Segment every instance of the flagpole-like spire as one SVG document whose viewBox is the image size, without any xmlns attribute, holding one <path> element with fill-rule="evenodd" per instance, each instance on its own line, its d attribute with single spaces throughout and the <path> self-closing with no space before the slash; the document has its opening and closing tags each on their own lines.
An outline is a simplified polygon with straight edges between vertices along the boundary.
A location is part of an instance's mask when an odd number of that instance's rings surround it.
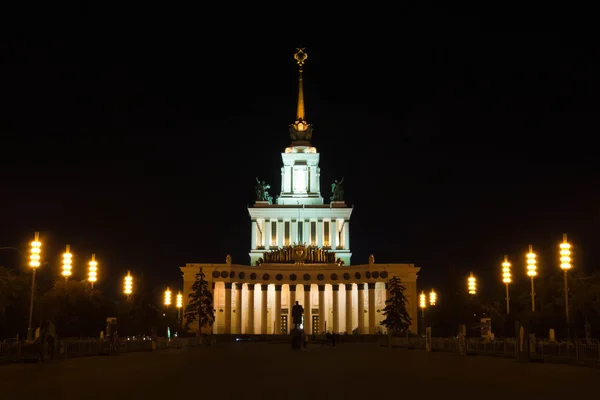
<svg viewBox="0 0 600 400">
<path fill-rule="evenodd" d="M 312 126 L 306 122 L 303 84 L 303 67 L 308 57 L 305 51 L 305 48 L 297 48 L 297 52 L 293 55 L 299 67 L 299 82 L 298 97 L 296 121 L 290 127 L 290 135 L 293 141 L 293 144 L 300 145 L 305 145 L 309 144 L 312 136 Z"/>
<path fill-rule="evenodd" d="M 305 107 L 304 103 L 303 82 L 303 70 L 302 68 L 307 58 L 307 54 L 304 52 L 305 48 L 298 48 L 294 56 L 295 60 L 296 60 L 299 67 L 299 87 L 298 94 L 297 113 L 296 120 L 301 121 L 305 120 Z"/>
</svg>

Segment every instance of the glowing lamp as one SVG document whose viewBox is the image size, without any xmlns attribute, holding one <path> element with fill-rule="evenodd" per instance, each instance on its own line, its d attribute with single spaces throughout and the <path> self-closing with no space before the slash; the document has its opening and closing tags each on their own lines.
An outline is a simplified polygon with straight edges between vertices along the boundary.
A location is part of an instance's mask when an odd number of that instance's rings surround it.
<svg viewBox="0 0 600 400">
<path fill-rule="evenodd" d="M 423 290 L 419 297 L 419 304 L 421 308 L 425 308 L 426 306 L 426 300 L 427 298 Z"/>
<path fill-rule="evenodd" d="M 66 245 L 66 250 L 64 254 L 63 253 L 62 268 L 62 275 L 67 279 L 70 275 L 71 277 L 72 263 L 72 255 L 70 252 L 70 245 Z"/>
<path fill-rule="evenodd" d="M 537 274 L 537 266 L 536 255 L 537 254 L 533 253 L 532 246 L 531 244 L 529 247 L 529 252 L 526 256 L 527 271 L 527 275 L 532 278 L 536 276 Z"/>
<path fill-rule="evenodd" d="M 468 278 L 468 293 L 472 295 L 475 295 L 477 291 L 476 283 L 476 279 L 473 275 L 472 272 Z"/>
<path fill-rule="evenodd" d="M 34 269 L 38 268 L 40 266 L 41 254 L 41 243 L 39 240 L 39 234 L 37 231 L 35 234 L 34 241 L 31 242 L 30 255 L 30 261 L 29 266 Z"/>
<path fill-rule="evenodd" d="M 571 245 L 567 242 L 567 238 L 565 233 L 563 236 L 563 243 L 560 244 L 560 267 L 565 271 L 566 271 L 570 270 L 572 266 L 571 263 L 571 256 L 570 258 L 571 253 L 570 249 Z"/>
<path fill-rule="evenodd" d="M 130 295 L 132 294 L 133 282 L 132 275 L 131 277 L 129 270 L 127 275 L 124 279 L 124 292 L 126 295 Z"/>
<path fill-rule="evenodd" d="M 179 292 L 176 297 L 176 307 L 178 308 L 182 308 L 183 302 L 183 297 L 181 293 L 182 292 Z"/>
<path fill-rule="evenodd" d="M 92 283 L 92 284 L 97 281 L 97 267 L 98 263 L 95 260 L 95 254 L 92 254 L 92 258 L 90 262 L 89 263 L 88 277 L 88 281 Z"/>
<path fill-rule="evenodd" d="M 502 264 L 502 277 L 503 283 L 507 284 L 511 283 L 511 264 L 508 260 L 507 256 L 504 257 L 504 261 Z"/>
<path fill-rule="evenodd" d="M 437 299 L 437 295 L 435 291 L 434 292 L 433 288 L 429 294 L 429 299 L 430 305 L 435 306 L 436 304 Z"/>
<path fill-rule="evenodd" d="M 171 300 L 172 300 L 171 296 L 172 296 L 170 289 L 169 290 L 168 286 L 164 294 L 164 305 L 167 306 L 171 305 Z"/>
</svg>

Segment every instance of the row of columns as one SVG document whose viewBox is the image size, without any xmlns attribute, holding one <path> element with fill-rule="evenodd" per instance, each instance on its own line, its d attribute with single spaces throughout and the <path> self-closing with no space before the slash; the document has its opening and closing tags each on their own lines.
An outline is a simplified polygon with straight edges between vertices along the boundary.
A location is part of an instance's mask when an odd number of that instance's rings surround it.
<svg viewBox="0 0 600 400">
<path fill-rule="evenodd" d="M 242 334 L 242 283 L 235 283 L 225 282 L 225 300 L 224 313 L 226 334 L 236 333 Z M 358 306 L 356 311 L 358 315 L 358 334 L 376 334 L 375 315 L 375 283 L 367 283 L 368 297 L 368 327 L 365 327 L 363 315 L 365 311 L 364 303 L 364 284 L 360 282 L 357 286 L 358 292 Z M 255 329 L 254 302 L 255 283 L 248 283 L 248 310 L 246 330 L 246 334 L 267 334 L 268 330 L 267 319 L 267 306 L 268 284 L 259 284 L 261 289 L 261 324 L 260 329 Z M 345 331 L 351 334 L 353 317 L 352 310 L 353 297 L 352 284 L 332 284 L 333 300 L 333 332 L 340 332 L 339 321 L 339 297 L 340 286 L 346 290 L 346 310 Z M 310 290 L 304 290 L 304 331 L 312 335 L 312 314 Z M 325 302 L 325 285 L 321 283 L 318 287 L 319 294 L 318 299 L 319 304 L 320 330 L 322 330 L 326 315 Z M 279 326 L 281 318 L 281 284 L 275 284 L 275 290 L 274 319 L 276 326 Z M 235 314 L 235 324 L 238 332 L 232 332 L 232 287 L 235 293 L 237 308 Z M 296 285 L 292 283 L 289 287 L 289 310 L 296 303 Z M 387 282 L 385 286 L 386 300 L 388 300 Z"/>
<path fill-rule="evenodd" d="M 289 244 L 301 242 L 312 243 L 311 236 L 311 223 L 316 222 L 317 228 L 315 244 L 319 247 L 323 247 L 325 243 L 324 230 L 324 223 L 327 222 L 322 219 L 316 221 L 307 219 L 302 221 L 302 238 L 299 238 L 298 221 L 294 219 L 284 222 L 283 219 L 277 219 L 276 244 L 272 244 L 272 239 L 271 224 L 273 220 L 266 219 L 263 227 L 258 227 L 258 220 L 252 220 L 251 248 L 255 249 L 259 246 L 264 246 L 265 250 L 271 247 L 277 247 L 281 248 L 285 245 L 284 230 L 284 223 L 289 221 L 290 225 L 290 236 Z M 329 221 L 329 234 L 328 245 L 334 248 L 341 245 L 345 249 L 349 249 L 349 220 L 341 220 L 333 219 Z M 341 231 L 341 238 L 338 237 Z"/>
</svg>

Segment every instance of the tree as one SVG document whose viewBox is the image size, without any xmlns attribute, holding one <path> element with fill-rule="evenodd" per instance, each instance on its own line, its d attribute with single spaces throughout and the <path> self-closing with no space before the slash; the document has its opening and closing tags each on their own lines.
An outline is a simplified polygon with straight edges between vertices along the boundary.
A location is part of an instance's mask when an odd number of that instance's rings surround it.
<svg viewBox="0 0 600 400">
<path fill-rule="evenodd" d="M 380 324 L 386 327 L 390 336 L 393 333 L 399 333 L 407 331 L 411 323 L 411 319 L 406 308 L 406 304 L 407 300 L 404 294 L 405 288 L 401 283 L 400 279 L 394 276 L 388 282 L 388 290 L 390 294 L 389 299 L 385 301 L 386 305 L 383 312 L 385 319 L 380 322 Z"/>
<path fill-rule="evenodd" d="M 91 288 L 88 282 L 72 280 L 65 281 L 57 280 L 50 291 L 43 294 L 40 304 L 40 314 L 43 320 L 51 320 L 55 323 L 59 335 L 65 337 L 84 336 L 97 337 L 100 331 L 104 329 L 109 307 L 109 303 L 99 290 Z"/>
<path fill-rule="evenodd" d="M 192 288 L 192 291 L 189 295 L 190 300 L 188 305 L 186 306 L 184 314 L 187 328 L 194 322 L 198 321 L 199 325 L 199 332 L 204 327 L 213 325 L 215 320 L 213 301 L 213 296 L 208 287 L 208 282 L 204 279 L 206 278 L 201 267 L 196 275 Z"/>
<path fill-rule="evenodd" d="M 0 267 L 0 338 L 9 337 L 13 337 L 18 334 L 24 335 L 26 331 L 30 292 L 29 290 L 30 278 L 24 274 L 18 274 L 4 267 Z"/>
</svg>

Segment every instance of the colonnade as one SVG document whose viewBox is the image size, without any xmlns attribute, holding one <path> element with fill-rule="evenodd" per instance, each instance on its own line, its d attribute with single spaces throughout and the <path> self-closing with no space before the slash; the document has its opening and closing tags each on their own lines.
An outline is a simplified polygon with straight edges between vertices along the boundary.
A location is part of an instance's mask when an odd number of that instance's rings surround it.
<svg viewBox="0 0 600 400">
<path fill-rule="evenodd" d="M 376 334 L 378 326 L 376 302 L 376 282 L 357 283 L 355 291 L 352 283 L 344 284 L 321 284 L 315 285 L 318 289 L 318 299 L 317 304 L 311 304 L 311 285 L 295 284 L 272 284 L 238 283 L 224 282 L 224 287 L 220 284 L 217 290 L 224 288 L 224 301 L 220 302 L 223 306 L 217 310 L 217 321 L 222 330 L 216 333 L 235 334 L 249 334 L 288 333 L 292 326 L 291 310 L 297 299 L 304 307 L 304 331 L 312 335 L 313 310 L 319 317 L 318 329 L 321 333 L 326 330 L 336 332 L 346 332 L 351 335 L 353 329 L 358 328 L 358 334 Z M 332 326 L 325 326 L 327 311 L 326 306 L 328 302 L 331 306 Z M 282 287 L 289 286 L 289 294 L 286 304 L 282 304 Z M 282 332 L 282 311 L 287 317 L 287 332 Z M 274 298 L 272 302 L 268 301 L 269 289 L 274 290 Z M 326 286 L 330 286 L 331 298 L 326 300 Z M 341 313 L 340 302 L 345 300 L 344 308 L 345 312 Z M 385 292 L 385 300 L 388 295 L 386 282 L 385 287 L 380 289 Z M 256 296 L 261 296 L 260 305 L 256 304 L 255 300 Z M 269 332 L 269 322 L 274 323 L 273 331 Z M 246 296 L 244 303 L 249 306 L 242 308 L 244 292 Z M 271 305 L 273 316 L 267 314 Z M 345 314 L 345 320 L 340 322 L 340 316 Z M 232 299 L 235 299 L 235 308 L 232 307 Z M 255 326 L 258 318 L 260 322 L 260 326 Z M 260 318 L 255 317 L 255 313 L 260 313 Z M 357 326 L 353 325 L 353 320 L 357 320 Z M 243 312 L 248 313 L 243 319 Z M 357 307 L 353 306 L 356 299 Z M 345 290 L 345 296 L 340 295 Z M 212 289 L 215 290 L 215 282 Z"/>
</svg>

